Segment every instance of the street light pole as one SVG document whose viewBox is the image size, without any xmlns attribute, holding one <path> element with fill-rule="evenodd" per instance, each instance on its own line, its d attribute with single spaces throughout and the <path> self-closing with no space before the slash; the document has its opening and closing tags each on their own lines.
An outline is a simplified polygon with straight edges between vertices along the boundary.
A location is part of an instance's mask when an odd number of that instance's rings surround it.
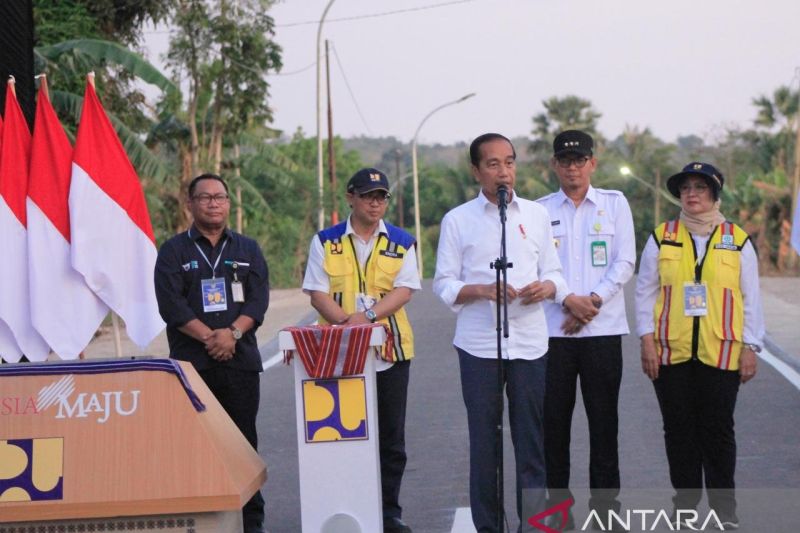
<svg viewBox="0 0 800 533">
<path fill-rule="evenodd" d="M 316 64 L 317 68 L 316 85 L 316 121 L 317 143 L 317 166 L 318 188 L 318 200 L 319 204 L 318 215 L 318 229 L 321 230 L 325 228 L 324 213 L 324 200 L 323 153 L 321 126 L 322 118 L 321 91 L 322 63 L 320 59 L 321 53 L 321 40 L 323 23 L 328 12 L 335 0 L 329 0 L 321 16 L 318 27 L 316 46 Z"/>
<path fill-rule="evenodd" d="M 440 105 L 427 114 L 422 120 L 415 132 L 412 142 L 412 168 L 413 184 L 414 202 L 415 232 L 417 248 L 418 264 L 418 268 L 421 279 L 423 275 L 423 262 L 420 223 L 419 194 L 419 184 L 417 160 L 417 143 L 419 132 L 427 120 L 434 114 L 442 109 L 462 102 L 474 96 L 477 93 L 470 93 L 458 99 L 441 105 Z"/>
<path fill-rule="evenodd" d="M 661 188 L 661 175 L 660 170 L 657 169 L 655 178 L 656 182 L 655 186 L 634 174 L 628 166 L 623 166 L 619 168 L 622 176 L 632 178 L 649 188 L 656 193 L 654 197 L 654 227 L 657 227 L 661 222 L 661 198 L 662 196 L 676 206 L 681 206 L 680 202 L 673 197 Z"/>
</svg>

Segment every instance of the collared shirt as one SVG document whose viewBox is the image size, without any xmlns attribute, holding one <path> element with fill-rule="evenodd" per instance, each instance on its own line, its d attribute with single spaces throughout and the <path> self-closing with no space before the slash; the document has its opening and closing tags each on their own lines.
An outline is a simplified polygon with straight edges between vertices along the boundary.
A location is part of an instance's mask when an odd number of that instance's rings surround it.
<svg viewBox="0 0 800 533">
<path fill-rule="evenodd" d="M 268 268 L 262 253 L 256 241 L 227 229 L 215 247 L 193 227 L 164 242 L 159 251 L 155 269 L 155 288 L 160 313 L 167 325 L 167 333 L 171 358 L 192 362 L 196 368 L 203 369 L 222 364 L 245 370 L 262 371 L 262 366 L 255 333 L 263 321 L 269 302 Z M 193 319 L 198 319 L 212 329 L 228 328 L 239 315 L 246 315 L 254 320 L 255 326 L 243 334 L 242 338 L 237 341 L 234 358 L 226 363 L 219 363 L 209 356 L 203 343 L 177 330 Z M 213 266 L 219 257 L 219 262 L 215 272 L 216 276 L 225 278 L 227 309 L 222 311 L 204 312 L 201 282 L 214 276 Z M 234 302 L 231 285 L 234 280 L 233 262 L 237 263 L 236 278 L 243 283 L 245 302 Z M 202 251 L 212 266 L 206 262 L 198 248 Z"/>
<path fill-rule="evenodd" d="M 311 241 L 308 260 L 303 285 L 304 292 L 319 291 L 328 293 L 330 289 L 330 280 L 324 269 L 324 249 L 319 237 L 315 234 Z M 345 235 L 352 238 L 360 266 L 364 269 L 368 258 L 374 247 L 375 241 L 380 234 L 387 234 L 385 222 L 381 219 L 370 239 L 366 241 L 359 237 L 353 230 L 350 217 L 348 217 L 346 227 Z M 403 263 L 394 280 L 394 287 L 405 287 L 415 290 L 422 289 L 418 273 L 415 249 L 403 255 Z"/>
<path fill-rule="evenodd" d="M 590 186 L 584 199 L 578 206 L 561 190 L 536 200 L 546 207 L 550 215 L 553 234 L 569 293 L 557 296 L 562 301 L 570 292 L 580 296 L 588 296 L 593 292 L 602 298 L 603 304 L 597 316 L 577 333 L 568 337 L 582 337 L 629 334 L 623 291 L 623 286 L 633 275 L 636 259 L 635 236 L 632 215 L 628 202 L 620 191 L 598 189 Z M 566 316 L 563 306 L 549 303 L 545 307 L 550 337 L 566 337 L 561 327 Z M 604 255 L 605 263 L 599 260 Z"/>
<path fill-rule="evenodd" d="M 433 286 L 434 292 L 458 315 L 453 345 L 475 356 L 486 358 L 497 357 L 495 303 L 481 298 L 461 305 L 455 303 L 461 289 L 467 284 L 487 284 L 496 282 L 496 273 L 490 266 L 500 255 L 501 226 L 498 207 L 488 201 L 481 190 L 478 197 L 457 207 L 446 214 L 441 224 L 436 270 Z M 520 198 L 515 193 L 507 208 L 506 239 L 508 261 L 514 265 L 507 272 L 508 283 L 518 290 L 537 280 L 550 280 L 555 284 L 558 294 L 565 293 L 566 287 L 553 241 L 549 217 L 545 208 L 535 202 Z M 548 334 L 542 302 L 523 306 L 518 299 L 508 305 L 509 327 L 509 339 L 502 338 L 502 357 L 512 359 L 536 359 L 545 354 L 548 348 Z"/>
<path fill-rule="evenodd" d="M 742 293 L 744 310 L 743 343 L 763 346 L 765 329 L 759 284 L 758 267 L 758 260 L 752 244 L 748 239 L 741 251 L 740 288 Z M 636 287 L 636 317 L 637 333 L 640 337 L 655 331 L 653 312 L 660 288 L 658 268 L 659 248 L 652 234 L 648 240 L 642 253 Z M 710 236 L 691 235 L 699 258 L 704 256 Z"/>
<path fill-rule="evenodd" d="M 324 269 L 324 248 L 317 234 L 311 240 L 308 260 L 303 285 L 303 291 L 308 294 L 312 291 L 319 291 L 327 294 L 330 290 L 330 279 Z M 387 235 L 387 228 L 382 218 L 368 241 L 364 240 L 353 231 L 350 217 L 348 217 L 346 226 L 345 235 L 351 237 L 360 266 L 363 270 L 380 234 Z M 409 250 L 403 257 L 403 262 L 394 280 L 393 287 L 406 287 L 413 291 L 421 289 L 415 250 Z M 383 371 L 391 367 L 393 363 L 380 359 L 376 361 L 376 371 Z"/>
</svg>

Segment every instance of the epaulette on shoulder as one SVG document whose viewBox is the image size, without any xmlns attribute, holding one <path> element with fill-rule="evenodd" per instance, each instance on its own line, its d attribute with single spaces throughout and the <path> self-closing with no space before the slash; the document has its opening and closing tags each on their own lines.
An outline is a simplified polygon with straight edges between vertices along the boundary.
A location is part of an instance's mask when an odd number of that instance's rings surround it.
<svg viewBox="0 0 800 533">
<path fill-rule="evenodd" d="M 344 221 L 331 227 L 321 230 L 318 234 L 321 242 L 324 243 L 327 241 L 334 241 L 339 239 L 343 236 L 346 231 L 347 221 Z"/>
<path fill-rule="evenodd" d="M 405 248 L 408 249 L 416 243 L 415 238 L 401 228 L 387 223 L 385 223 L 389 240 L 396 243 Z"/>
</svg>

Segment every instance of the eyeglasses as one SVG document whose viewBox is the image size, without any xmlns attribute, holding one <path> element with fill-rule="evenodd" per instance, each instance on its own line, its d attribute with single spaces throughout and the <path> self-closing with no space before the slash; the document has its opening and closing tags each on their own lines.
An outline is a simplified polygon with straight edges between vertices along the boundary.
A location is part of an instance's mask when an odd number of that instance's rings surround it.
<svg viewBox="0 0 800 533">
<path fill-rule="evenodd" d="M 363 201 L 367 203 L 374 203 L 383 204 L 387 202 L 390 196 L 391 195 L 381 192 L 370 192 L 372 193 L 357 194 L 358 198 Z"/>
<path fill-rule="evenodd" d="M 229 200 L 229 195 L 221 193 L 220 194 L 212 195 L 205 193 L 199 193 L 201 194 L 194 195 L 193 199 L 197 201 L 199 204 L 204 205 L 210 204 L 212 200 L 219 204 L 227 203 Z"/>
<path fill-rule="evenodd" d="M 556 161 L 559 167 L 564 168 L 569 168 L 573 163 L 576 168 L 582 168 L 586 165 L 590 158 L 585 156 L 577 158 L 567 157 L 557 157 Z"/>
<path fill-rule="evenodd" d="M 685 184 L 680 185 L 678 189 L 681 195 L 686 194 L 690 194 L 692 191 L 698 194 L 702 194 L 709 190 L 709 186 L 705 183 Z"/>
</svg>

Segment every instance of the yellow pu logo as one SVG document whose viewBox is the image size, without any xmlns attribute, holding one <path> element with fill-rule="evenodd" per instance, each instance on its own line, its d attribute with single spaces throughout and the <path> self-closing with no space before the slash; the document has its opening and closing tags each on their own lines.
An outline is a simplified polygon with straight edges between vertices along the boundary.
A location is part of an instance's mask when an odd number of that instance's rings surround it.
<svg viewBox="0 0 800 533">
<path fill-rule="evenodd" d="M 63 438 L 35 438 L 26 439 L 0 440 L 0 502 L 12 502 L 58 500 L 63 499 Z"/>
<path fill-rule="evenodd" d="M 369 438 L 367 421 L 365 381 L 363 377 L 313 380 L 304 380 L 303 385 L 304 419 L 307 443 L 328 442 L 347 440 L 365 440 Z"/>
</svg>

